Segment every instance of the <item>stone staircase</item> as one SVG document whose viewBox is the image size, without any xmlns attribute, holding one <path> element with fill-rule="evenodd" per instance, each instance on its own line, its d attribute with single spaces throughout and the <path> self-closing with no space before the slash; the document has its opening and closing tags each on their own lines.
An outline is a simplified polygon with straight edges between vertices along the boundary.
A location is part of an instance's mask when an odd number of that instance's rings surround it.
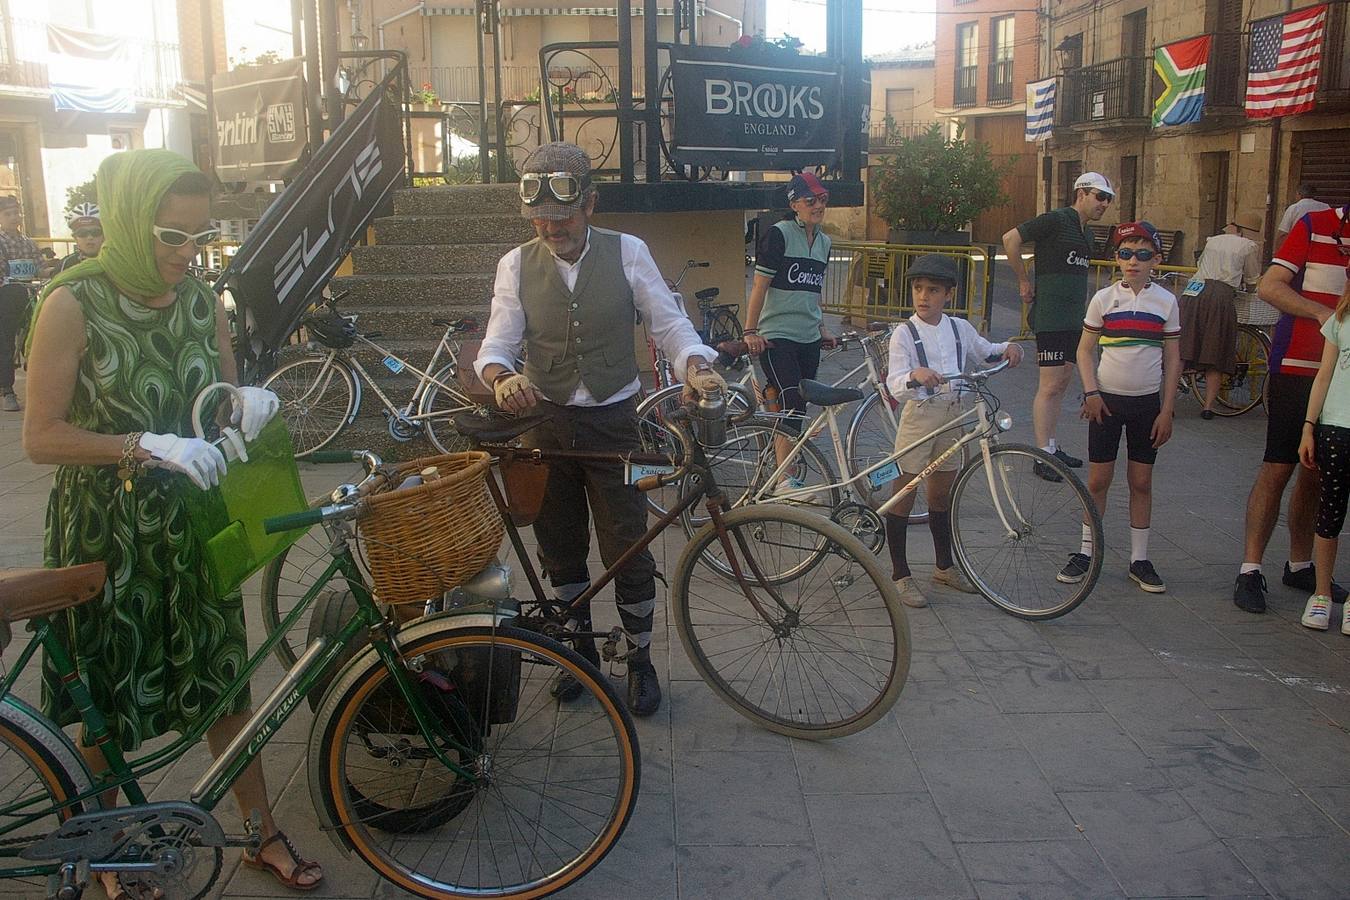
<svg viewBox="0 0 1350 900">
<path fill-rule="evenodd" d="M 522 218 L 515 184 L 408 188 L 394 195 L 393 215 L 374 221 L 374 243 L 353 249 L 353 275 L 332 279 L 332 292 L 348 292 L 339 305 L 344 314 L 359 314 L 358 327 L 362 333 L 380 332 L 376 341 L 411 364 L 425 368 L 444 329 L 430 324 L 433 319 L 472 316 L 479 321 L 480 331 L 466 339 L 477 340 L 486 324 L 497 263 L 506 252 L 535 235 L 529 222 Z M 390 437 L 382 405 L 367 384 L 358 418 L 331 446 L 353 449 L 375 449 L 388 459 L 404 459 L 437 452 L 423 436 L 403 444 Z M 375 353 L 361 352 L 357 356 L 392 402 L 402 406 L 414 390 L 416 375 L 391 373 Z"/>
</svg>

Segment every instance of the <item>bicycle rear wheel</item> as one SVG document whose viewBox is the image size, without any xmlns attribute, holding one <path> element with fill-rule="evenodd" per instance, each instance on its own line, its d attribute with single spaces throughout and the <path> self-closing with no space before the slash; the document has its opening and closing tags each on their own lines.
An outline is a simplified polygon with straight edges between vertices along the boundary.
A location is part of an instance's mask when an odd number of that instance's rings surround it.
<svg viewBox="0 0 1350 900">
<path fill-rule="evenodd" d="M 440 747 L 473 774 L 467 779 L 442 766 L 424 740 L 389 671 L 374 653 L 351 665 L 324 698 L 310 741 L 311 781 L 316 801 L 335 825 L 336 836 L 382 876 L 404 890 L 425 897 L 539 897 L 579 880 L 606 855 L 621 835 L 636 804 L 641 763 L 633 722 L 606 679 L 571 649 L 516 627 L 464 627 L 450 617 L 406 628 L 399 645 L 404 658 L 423 660 L 422 681 L 432 679 L 460 702 L 455 717 L 437 713 L 443 721 Z M 584 689 L 580 700 L 561 705 L 549 694 L 556 677 L 572 675 Z"/>
<path fill-rule="evenodd" d="M 708 334 L 707 345 L 715 349 L 723 342 L 741 340 L 743 336 L 743 328 L 737 316 L 730 308 L 718 307 L 711 312 L 708 322 Z"/>
<path fill-rule="evenodd" d="M 959 566 L 984 597 L 1000 609 L 1020 618 L 1035 620 L 1057 618 L 1077 607 L 1092 592 L 1102 567 L 1102 522 L 1090 495 L 1071 470 L 1049 454 L 1029 446 L 1008 444 L 991 447 L 988 464 L 981 453 L 959 474 L 952 491 L 953 549 Z M 1086 574 L 1072 581 L 1061 580 L 1061 570 L 1081 547 L 1083 525 L 1089 526 L 1094 551 Z M 1045 481 L 1034 472 L 1039 462 L 1060 475 L 1060 482 Z"/>
<path fill-rule="evenodd" d="M 422 423 L 428 438 L 441 454 L 459 452 L 469 449 L 469 441 L 460 434 L 454 426 L 453 415 L 478 408 L 465 396 L 459 396 L 448 390 L 443 390 L 434 383 L 428 387 L 420 406 L 420 414 L 429 416 Z M 434 374 L 435 381 L 448 386 L 455 386 L 458 382 L 458 366 L 450 363 Z"/>
<path fill-rule="evenodd" d="M 886 399 L 874 392 L 863 400 L 850 425 L 846 438 L 846 453 L 849 464 L 849 475 L 856 475 L 887 458 L 894 452 L 900 412 L 898 408 L 894 410 L 894 422 L 887 413 Z M 891 497 L 892 483 L 874 491 L 865 479 L 854 486 L 874 510 Z M 919 486 L 908 519 L 910 525 L 927 523 L 929 516 L 926 500 L 926 488 Z M 969 444 L 957 451 L 956 458 L 959 466 L 964 466 L 968 456 Z"/>
<path fill-rule="evenodd" d="M 770 731 L 810 740 L 840 737 L 862 730 L 881 718 L 896 701 L 908 675 L 910 648 L 907 621 L 894 586 L 873 555 L 842 527 L 809 511 L 776 505 L 743 507 L 725 514 L 724 520 L 743 579 L 738 581 L 710 574 L 703 562 L 709 548 L 720 544 L 714 524 L 708 523 L 690 542 L 677 563 L 670 591 L 671 610 L 683 645 L 701 678 L 738 713 Z M 762 531 L 789 538 L 818 560 L 805 574 L 790 582 L 769 587 L 752 573 L 772 567 L 778 550 L 757 539 Z"/>
<path fill-rule="evenodd" d="M 1269 370 L 1270 339 L 1260 330 L 1247 326 L 1239 326 L 1236 339 L 1236 369 L 1233 375 L 1225 375 L 1217 398 L 1218 402 L 1213 411 L 1219 416 L 1237 416 L 1249 411 L 1262 403 Z M 1198 389 L 1203 391 L 1204 376 L 1200 375 L 1196 379 Z"/>
<path fill-rule="evenodd" d="M 324 356 L 309 356 L 290 363 L 276 370 L 261 386 L 276 393 L 281 403 L 280 412 L 289 429 L 297 457 L 303 457 L 327 445 L 344 429 L 354 414 L 357 401 L 357 388 L 352 374 L 347 367 Z"/>
<path fill-rule="evenodd" d="M 639 439 L 642 452 L 666 455 L 673 457 L 680 453 L 680 445 L 667 423 L 671 414 L 682 406 L 682 385 L 676 384 L 653 393 L 642 401 L 636 412 Z M 650 512 L 659 518 L 675 506 L 680 496 L 680 484 L 673 484 L 645 492 L 644 498 Z M 742 413 L 746 405 L 744 398 L 738 392 L 731 392 L 728 401 L 732 413 Z"/>
</svg>

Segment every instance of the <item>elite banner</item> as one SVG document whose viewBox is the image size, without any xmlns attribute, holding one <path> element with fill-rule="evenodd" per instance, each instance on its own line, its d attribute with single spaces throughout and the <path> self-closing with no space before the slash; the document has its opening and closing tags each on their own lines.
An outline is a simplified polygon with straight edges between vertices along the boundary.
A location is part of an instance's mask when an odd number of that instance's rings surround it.
<svg viewBox="0 0 1350 900">
<path fill-rule="evenodd" d="M 211 82 L 216 142 L 215 167 L 217 175 L 223 183 L 255 180 L 283 180 L 289 176 L 304 153 L 307 142 L 304 65 L 302 58 L 272 64 L 242 67 L 213 77 Z"/>
<path fill-rule="evenodd" d="M 839 159 L 841 143 L 841 78 L 837 62 L 824 58 L 750 55 L 716 47 L 672 46 L 672 87 L 674 98 L 674 137 L 671 154 L 676 163 L 742 170 L 780 169 L 833 164 Z"/>
<path fill-rule="evenodd" d="M 227 286 L 246 313 L 245 321 L 255 347 L 275 350 L 285 340 L 375 216 L 387 214 L 393 189 L 403 183 L 405 164 L 403 129 L 398 91 L 393 88 L 398 73 L 391 73 L 336 129 L 299 174 L 266 211 L 217 282 L 218 290 Z"/>
</svg>

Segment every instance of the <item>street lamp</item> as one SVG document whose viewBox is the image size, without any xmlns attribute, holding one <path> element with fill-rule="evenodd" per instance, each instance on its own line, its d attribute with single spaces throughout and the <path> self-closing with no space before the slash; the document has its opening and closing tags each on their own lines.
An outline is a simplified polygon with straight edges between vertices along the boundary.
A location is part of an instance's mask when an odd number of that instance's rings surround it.
<svg viewBox="0 0 1350 900">
<path fill-rule="evenodd" d="M 1054 49 L 1061 71 L 1073 68 L 1081 67 L 1082 39 L 1081 34 L 1073 34 L 1065 37 Z"/>
<path fill-rule="evenodd" d="M 353 50 L 359 52 L 363 51 L 369 46 L 369 38 L 359 28 L 350 35 L 351 46 Z"/>
</svg>

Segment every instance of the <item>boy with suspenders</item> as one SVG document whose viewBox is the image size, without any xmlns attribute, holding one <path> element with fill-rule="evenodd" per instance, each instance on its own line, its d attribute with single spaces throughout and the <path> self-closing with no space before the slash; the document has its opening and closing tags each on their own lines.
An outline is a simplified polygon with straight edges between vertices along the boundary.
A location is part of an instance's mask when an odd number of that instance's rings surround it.
<svg viewBox="0 0 1350 900">
<path fill-rule="evenodd" d="M 894 329 L 890 343 L 887 387 L 894 398 L 905 401 L 894 447 L 899 450 L 970 410 L 972 402 L 943 381 L 942 374 L 967 370 L 968 364 L 1004 357 L 1015 367 L 1023 357 L 1021 346 L 1010 342 L 990 343 L 968 321 L 947 316 L 942 308 L 955 297 L 958 272 L 953 258 L 930 253 L 915 260 L 906 273 L 916 314 Z M 954 565 L 951 550 L 950 491 L 959 467 L 959 455 L 954 455 L 925 479 L 924 489 L 929 511 L 929 525 L 936 555 L 932 581 L 965 593 L 977 591 Z M 928 604 L 911 573 L 906 557 L 906 529 L 915 494 L 910 495 L 885 517 L 886 535 L 901 601 L 915 609 Z M 896 491 L 913 480 L 916 474 L 960 439 L 961 429 L 953 427 L 899 458 L 901 477 L 895 481 Z M 922 386 L 916 389 L 907 386 L 912 380 Z"/>
</svg>

